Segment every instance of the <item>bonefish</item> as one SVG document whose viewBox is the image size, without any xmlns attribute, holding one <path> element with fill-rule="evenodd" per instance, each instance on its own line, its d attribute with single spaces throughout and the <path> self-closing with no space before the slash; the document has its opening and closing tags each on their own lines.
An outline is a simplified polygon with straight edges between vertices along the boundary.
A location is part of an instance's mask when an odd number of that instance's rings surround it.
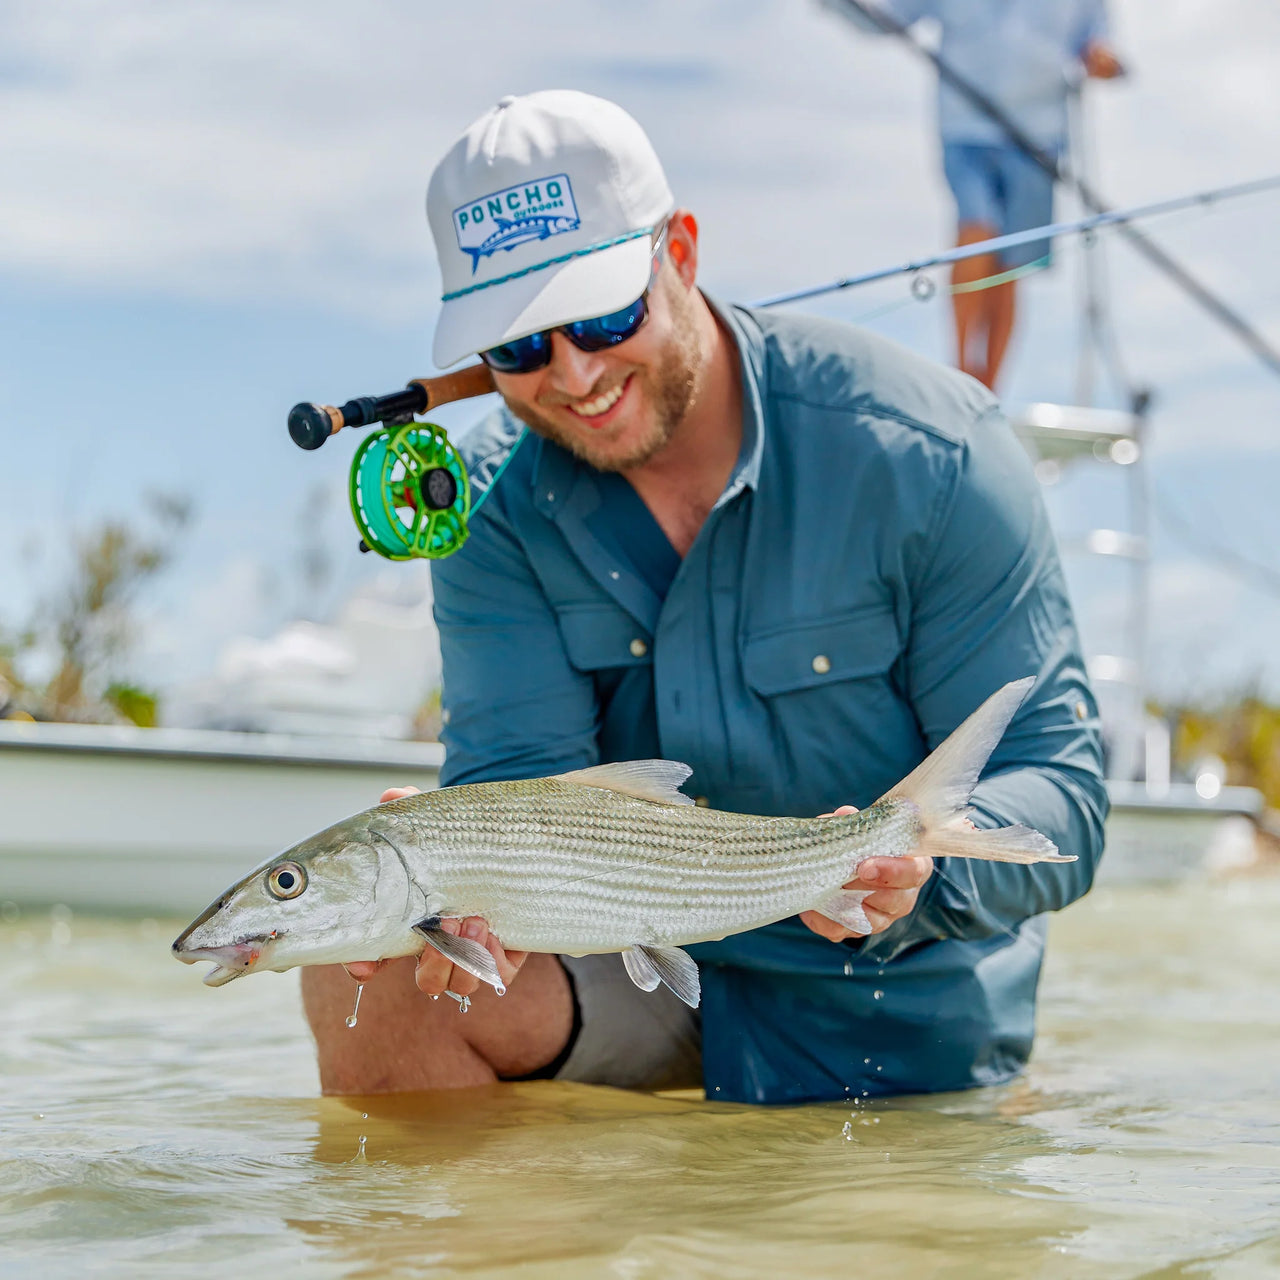
<svg viewBox="0 0 1280 1280">
<path fill-rule="evenodd" d="M 543 779 L 453 786 L 390 801 L 345 819 L 262 864 L 211 904 L 172 945 L 183 962 L 214 961 L 205 983 L 217 986 L 250 972 L 413 955 L 431 945 L 460 967 L 503 991 L 494 958 L 481 944 L 441 930 L 444 918 L 480 916 L 509 949 L 571 954 L 622 952 L 631 980 L 647 991 L 664 983 L 691 1007 L 699 1003 L 698 967 L 680 946 L 727 937 L 812 909 L 861 934 L 871 931 L 862 903 L 868 892 L 844 889 L 865 858 L 922 854 L 1024 863 L 1070 861 L 1045 836 L 1025 826 L 975 831 L 963 818 L 982 768 L 1034 681 L 1028 677 L 999 689 L 905 779 L 872 806 L 854 815 L 805 818 L 751 816 L 699 807 L 678 789 L 692 771 L 682 763 L 654 760 L 602 765 Z"/>
</svg>

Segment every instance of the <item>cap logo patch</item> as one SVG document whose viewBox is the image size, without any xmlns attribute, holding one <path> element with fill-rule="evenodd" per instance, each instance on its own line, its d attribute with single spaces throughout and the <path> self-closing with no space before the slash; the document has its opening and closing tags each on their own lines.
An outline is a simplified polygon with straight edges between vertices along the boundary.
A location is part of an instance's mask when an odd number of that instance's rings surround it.
<svg viewBox="0 0 1280 1280">
<path fill-rule="evenodd" d="M 459 248 L 471 257 L 473 275 L 481 258 L 532 240 L 541 240 L 578 229 L 580 222 L 569 179 L 565 173 L 505 188 L 457 208 L 452 215 Z"/>
</svg>

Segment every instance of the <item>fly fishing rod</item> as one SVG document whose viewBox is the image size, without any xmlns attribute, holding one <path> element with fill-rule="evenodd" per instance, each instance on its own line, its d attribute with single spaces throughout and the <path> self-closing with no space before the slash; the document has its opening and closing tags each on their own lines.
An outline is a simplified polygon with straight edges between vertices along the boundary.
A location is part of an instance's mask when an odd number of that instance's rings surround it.
<svg viewBox="0 0 1280 1280">
<path fill-rule="evenodd" d="M 919 55 L 932 63 L 941 79 L 998 126 L 1012 143 L 1056 182 L 1073 188 L 1087 209 L 1097 213 L 1111 212 L 1109 204 L 1056 154 L 1038 145 L 1003 107 L 944 60 L 938 53 L 915 38 L 908 26 L 877 5 L 859 0 L 823 0 L 825 6 L 854 22 L 861 18 L 863 23 L 900 39 Z M 1280 352 L 1241 316 L 1138 228 L 1122 224 L 1120 229 L 1132 247 L 1183 290 L 1197 304 L 1237 336 L 1271 371 L 1280 375 Z"/>
<path fill-rule="evenodd" d="M 287 417 L 290 436 L 302 449 L 317 450 L 333 435 L 348 427 L 381 427 L 360 443 L 351 463 L 349 487 L 352 514 L 361 535 L 360 548 L 393 560 L 442 558 L 458 550 L 468 537 L 468 521 L 490 493 L 529 431 L 523 431 L 473 503 L 471 478 L 463 459 L 442 428 L 416 417 L 442 405 L 494 392 L 495 386 L 487 365 L 477 364 L 437 377 L 412 379 L 404 389 L 379 396 L 357 397 L 338 407 L 306 402 L 295 405 Z M 751 306 L 768 308 L 838 292 L 899 275 L 912 275 L 912 293 L 925 299 L 933 294 L 932 283 L 923 271 L 1030 242 L 1128 225 L 1131 221 L 1280 188 L 1280 175 L 1190 194 L 1158 202 L 1047 225 L 946 250 L 933 255 L 758 300 Z M 1003 273 L 973 285 L 987 287 L 1006 278 Z"/>
</svg>

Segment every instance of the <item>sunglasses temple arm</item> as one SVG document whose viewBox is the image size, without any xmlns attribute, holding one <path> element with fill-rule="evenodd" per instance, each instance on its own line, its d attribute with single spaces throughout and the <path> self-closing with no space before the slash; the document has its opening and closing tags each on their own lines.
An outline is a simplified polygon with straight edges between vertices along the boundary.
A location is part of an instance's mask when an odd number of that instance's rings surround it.
<svg viewBox="0 0 1280 1280">
<path fill-rule="evenodd" d="M 411 380 L 404 390 L 377 397 L 362 397 L 351 400 L 339 407 L 305 402 L 295 405 L 289 414 L 288 425 L 291 437 L 301 448 L 312 450 L 321 447 L 329 437 L 345 427 L 365 426 L 427 412 L 445 404 L 493 392 L 495 388 L 490 371 L 484 364 L 475 364 L 448 374 Z"/>
</svg>

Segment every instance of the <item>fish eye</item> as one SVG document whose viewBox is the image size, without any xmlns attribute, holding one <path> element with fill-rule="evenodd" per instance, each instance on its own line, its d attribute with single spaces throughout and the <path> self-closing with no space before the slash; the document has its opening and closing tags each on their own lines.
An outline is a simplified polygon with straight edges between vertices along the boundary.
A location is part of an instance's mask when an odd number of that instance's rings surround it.
<svg viewBox="0 0 1280 1280">
<path fill-rule="evenodd" d="M 274 898 L 286 900 L 299 896 L 307 887 L 307 874 L 303 867 L 293 862 L 283 862 L 273 867 L 267 872 L 265 881 L 267 890 Z"/>
</svg>

